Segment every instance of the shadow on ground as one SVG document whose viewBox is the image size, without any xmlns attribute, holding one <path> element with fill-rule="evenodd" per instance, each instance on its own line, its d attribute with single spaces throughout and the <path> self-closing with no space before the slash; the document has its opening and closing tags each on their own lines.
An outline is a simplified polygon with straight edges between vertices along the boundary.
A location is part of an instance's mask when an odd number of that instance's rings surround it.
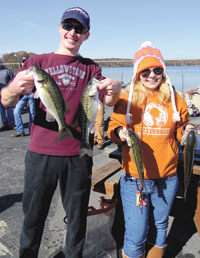
<svg viewBox="0 0 200 258">
<path fill-rule="evenodd" d="M 12 206 L 17 202 L 21 202 L 22 200 L 23 193 L 18 193 L 20 194 L 13 194 L 7 195 L 0 197 L 0 213 L 4 211 Z"/>
</svg>

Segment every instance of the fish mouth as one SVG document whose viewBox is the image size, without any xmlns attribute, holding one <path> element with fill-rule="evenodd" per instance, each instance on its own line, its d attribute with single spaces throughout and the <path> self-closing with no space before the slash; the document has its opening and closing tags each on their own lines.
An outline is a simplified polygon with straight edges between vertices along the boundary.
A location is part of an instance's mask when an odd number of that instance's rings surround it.
<svg viewBox="0 0 200 258">
<path fill-rule="evenodd" d="M 45 80 L 40 74 L 38 71 L 38 67 L 35 65 L 31 65 L 28 69 L 28 70 L 30 73 L 35 75 L 37 79 L 38 84 L 39 83 L 43 83 Z"/>
<path fill-rule="evenodd" d="M 95 94 L 89 94 L 91 95 L 87 95 L 92 98 L 93 96 L 94 98 Z"/>
<path fill-rule="evenodd" d="M 42 83 L 46 80 L 42 79 L 38 79 L 38 81 L 37 79 L 38 83 Z"/>
</svg>

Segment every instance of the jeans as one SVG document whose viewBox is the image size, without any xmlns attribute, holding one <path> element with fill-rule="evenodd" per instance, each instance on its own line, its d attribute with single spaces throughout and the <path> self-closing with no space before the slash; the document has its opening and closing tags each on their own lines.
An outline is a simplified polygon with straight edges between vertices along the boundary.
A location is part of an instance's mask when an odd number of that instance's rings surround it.
<svg viewBox="0 0 200 258">
<path fill-rule="evenodd" d="M 13 107 L 11 107 L 5 108 L 2 104 L 0 100 L 0 113 L 2 122 L 2 126 L 6 126 L 7 125 L 11 128 L 13 128 L 15 124 L 14 116 L 13 111 Z"/>
<path fill-rule="evenodd" d="M 86 155 L 81 158 L 78 156 L 69 156 L 65 157 L 55 156 L 50 156 L 27 151 L 25 161 L 25 179 L 23 195 L 23 201 L 24 221 L 21 236 L 19 258 L 34 258 L 38 257 L 38 253 L 42 236 L 46 218 L 48 213 L 53 195 L 59 182 L 62 203 L 67 216 L 68 227 L 64 252 L 66 258 L 81 258 L 86 229 L 86 222 L 91 184 L 92 162 L 92 158 Z"/>
<path fill-rule="evenodd" d="M 148 241 L 157 246 L 162 247 L 166 247 L 166 238 L 168 226 L 168 221 L 170 212 L 176 193 L 178 186 L 178 178 L 176 173 L 173 177 L 152 180 L 145 180 L 147 192 L 144 188 L 142 191 L 143 195 L 143 199 L 147 205 L 145 206 L 136 206 L 136 195 L 139 191 L 138 190 L 140 180 L 138 178 L 135 182 L 135 178 L 129 176 L 124 173 L 123 172 L 120 181 L 121 191 L 121 195 L 125 221 L 124 252 L 128 257 L 137 257 L 141 256 L 144 252 L 144 246 L 148 236 Z"/>
<path fill-rule="evenodd" d="M 16 127 L 16 132 L 20 133 L 24 133 L 24 128 L 22 118 L 22 112 L 28 101 L 29 109 L 29 134 L 30 132 L 31 126 L 35 116 L 35 102 L 33 94 L 32 93 L 28 95 L 24 95 L 19 101 L 16 106 L 14 111 L 14 115 Z"/>
</svg>

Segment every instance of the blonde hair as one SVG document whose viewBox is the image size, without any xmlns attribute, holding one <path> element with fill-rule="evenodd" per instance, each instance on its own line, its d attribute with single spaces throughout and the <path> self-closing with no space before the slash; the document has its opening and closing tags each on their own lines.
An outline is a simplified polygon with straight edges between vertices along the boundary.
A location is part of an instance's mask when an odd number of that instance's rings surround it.
<svg viewBox="0 0 200 258">
<path fill-rule="evenodd" d="M 143 86 L 142 82 L 140 80 L 136 80 L 134 84 L 133 85 L 133 92 L 132 101 L 130 101 L 134 104 L 142 104 L 149 94 L 151 94 L 147 89 L 147 88 Z M 170 101 L 171 94 L 170 92 L 170 88 L 168 83 L 166 83 L 166 79 L 163 78 L 161 85 L 160 85 L 156 91 L 158 95 L 159 102 L 165 104 Z M 131 84 L 130 82 L 127 86 L 126 91 L 128 94 L 130 89 Z"/>
</svg>

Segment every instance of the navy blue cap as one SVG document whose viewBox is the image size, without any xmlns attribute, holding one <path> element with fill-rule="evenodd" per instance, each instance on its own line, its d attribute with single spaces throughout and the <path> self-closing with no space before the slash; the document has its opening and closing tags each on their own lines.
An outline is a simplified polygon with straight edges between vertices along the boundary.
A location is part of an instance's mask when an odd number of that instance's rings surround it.
<svg viewBox="0 0 200 258">
<path fill-rule="evenodd" d="M 73 7 L 68 9 L 64 12 L 64 13 L 62 17 L 61 22 L 66 19 L 74 19 L 81 23 L 88 32 L 90 29 L 90 18 L 87 12 L 81 8 L 79 7 Z"/>
</svg>

